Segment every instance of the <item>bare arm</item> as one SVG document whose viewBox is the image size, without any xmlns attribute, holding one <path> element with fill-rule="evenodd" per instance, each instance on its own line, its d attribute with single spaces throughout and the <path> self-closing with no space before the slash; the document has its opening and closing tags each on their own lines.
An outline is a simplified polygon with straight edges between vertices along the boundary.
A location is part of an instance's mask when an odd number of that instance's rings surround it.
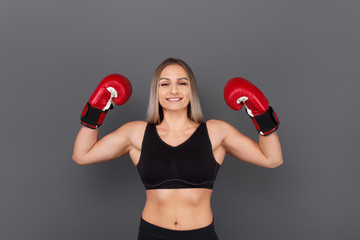
<svg viewBox="0 0 360 240">
<path fill-rule="evenodd" d="M 277 133 L 275 132 L 267 136 L 263 136 L 259 135 L 259 143 L 246 136 L 240 132 L 235 128 L 231 125 L 223 121 L 219 120 L 212 120 L 217 122 L 218 128 L 218 132 L 223 135 L 223 139 L 222 144 L 226 152 L 230 154 L 240 160 L 256 165 L 263 167 L 270 168 L 274 168 L 279 166 L 283 163 L 283 159 L 282 155 L 280 142 Z"/>
<path fill-rule="evenodd" d="M 128 153 L 130 146 L 129 133 L 133 124 L 127 123 L 115 131 L 105 136 L 100 140 L 98 140 L 98 129 L 90 129 L 84 126 L 80 130 L 75 141 L 73 155 L 72 157 L 75 162 L 81 165 L 86 165 L 95 163 L 100 162 L 107 161 L 118 158 Z"/>
<path fill-rule="evenodd" d="M 269 163 L 268 167 L 272 168 L 280 166 L 283 162 L 281 147 L 279 139 L 277 132 L 274 132 L 267 136 L 263 136 L 259 134 L 259 146 L 263 154 Z"/>
<path fill-rule="evenodd" d="M 98 129 L 91 129 L 87 127 L 83 126 L 82 126 L 77 136 L 75 141 L 72 159 L 79 164 L 81 164 L 81 157 L 84 157 L 89 151 L 96 143 L 98 140 Z"/>
</svg>

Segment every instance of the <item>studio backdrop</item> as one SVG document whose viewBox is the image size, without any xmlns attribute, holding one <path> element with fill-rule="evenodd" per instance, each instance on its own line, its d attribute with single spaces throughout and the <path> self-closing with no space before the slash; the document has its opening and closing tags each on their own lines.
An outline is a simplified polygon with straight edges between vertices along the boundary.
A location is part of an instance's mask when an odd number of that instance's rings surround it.
<svg viewBox="0 0 360 240">
<path fill-rule="evenodd" d="M 109 239 L 136 239 L 142 211 L 146 200 L 145 189 L 134 165 L 128 155 L 112 161 L 82 167 L 72 160 L 73 145 L 80 126 L 80 113 L 100 80 L 110 73 L 121 73 L 129 79 L 133 87 L 133 92 L 128 102 L 111 110 L 99 131 L 101 137 L 114 131 L 128 121 L 145 120 L 152 74 L 159 63 L 169 57 L 181 58 L 190 65 L 195 74 L 205 119 L 221 119 L 231 124 L 244 134 L 258 141 L 258 134 L 244 110 L 234 112 L 224 102 L 223 91 L 226 82 L 233 77 L 244 77 L 261 89 L 278 115 L 280 124 L 278 132 L 283 150 L 284 164 L 274 169 L 263 168 L 243 162 L 227 155 L 218 174 L 211 201 L 218 239 L 234 240 L 243 239 L 289 239 L 293 240 L 328 239 L 359 239 L 359 166 L 359 80 L 360 32 L 359 1 L 308 0 L 302 1 L 267 0 L 223 1 L 204 0 L 186 1 L 151 0 L 147 1 L 89 1 L 1 0 L 0 5 L 0 78 L 1 122 L 0 213 L 0 240 L 43 239 Z"/>
</svg>

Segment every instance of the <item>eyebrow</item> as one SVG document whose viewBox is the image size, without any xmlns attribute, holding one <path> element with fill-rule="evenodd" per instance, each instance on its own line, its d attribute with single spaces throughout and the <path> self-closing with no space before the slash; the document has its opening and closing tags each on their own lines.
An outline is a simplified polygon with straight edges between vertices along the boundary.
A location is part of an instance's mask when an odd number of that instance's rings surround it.
<svg viewBox="0 0 360 240">
<path fill-rule="evenodd" d="M 163 77 L 158 80 L 171 80 L 169 78 Z M 181 78 L 176 79 L 178 80 L 189 80 L 185 77 Z"/>
</svg>

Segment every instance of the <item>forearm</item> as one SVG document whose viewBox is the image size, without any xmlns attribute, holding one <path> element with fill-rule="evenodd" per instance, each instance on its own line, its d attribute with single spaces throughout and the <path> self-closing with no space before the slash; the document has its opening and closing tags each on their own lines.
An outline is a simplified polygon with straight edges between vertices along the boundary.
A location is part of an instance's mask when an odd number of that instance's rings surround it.
<svg viewBox="0 0 360 240">
<path fill-rule="evenodd" d="M 273 133 L 267 136 L 265 136 L 259 135 L 259 145 L 262 152 L 269 162 L 269 168 L 274 168 L 279 166 L 283 163 L 283 159 L 282 155 L 281 146 L 278 135 L 275 131 Z"/>
<path fill-rule="evenodd" d="M 73 155 L 72 157 L 74 161 L 80 164 L 81 164 L 81 160 L 83 156 L 85 156 L 96 143 L 98 140 L 98 129 L 91 129 L 87 127 L 83 126 L 82 126 L 77 136 L 75 141 Z"/>
</svg>

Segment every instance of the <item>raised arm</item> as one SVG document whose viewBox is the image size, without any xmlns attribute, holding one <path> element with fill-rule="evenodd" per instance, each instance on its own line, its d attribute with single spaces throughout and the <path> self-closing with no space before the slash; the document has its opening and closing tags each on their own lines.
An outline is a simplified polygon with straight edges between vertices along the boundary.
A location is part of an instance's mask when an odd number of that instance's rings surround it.
<svg viewBox="0 0 360 240">
<path fill-rule="evenodd" d="M 113 104 L 120 105 L 124 104 L 130 97 L 132 89 L 131 85 L 128 79 L 122 75 L 118 74 L 111 74 L 104 78 L 99 84 L 91 96 L 84 108 L 81 114 L 81 123 L 83 126 L 79 132 L 74 145 L 73 160 L 79 164 L 83 165 L 110 160 L 121 156 L 128 152 L 129 144 L 127 127 L 125 125 L 114 132 L 107 135 L 99 141 L 98 138 L 98 129 L 101 125 L 109 109 L 113 109 Z"/>
<path fill-rule="evenodd" d="M 263 93 L 254 85 L 245 79 L 241 78 L 234 78 L 228 81 L 224 89 L 224 94 L 225 100 L 229 107 L 235 110 L 240 110 L 244 105 L 250 117 L 259 133 L 259 143 L 253 140 L 240 133 L 237 129 L 228 124 L 223 124 L 224 138 L 223 144 L 227 152 L 236 157 L 243 160 L 260 166 L 272 168 L 281 165 L 283 161 L 280 143 L 277 133 L 275 132 L 278 128 L 279 122 L 278 118 L 273 109 L 269 106 L 269 102 Z"/>
<path fill-rule="evenodd" d="M 219 127 L 219 132 L 222 132 L 223 136 L 222 146 L 223 146 L 226 152 L 240 160 L 244 161 L 248 163 L 268 168 L 274 168 L 280 166 L 283 162 L 283 160 L 280 142 L 278 136 L 276 132 L 272 133 L 271 135 L 263 136 L 259 134 L 259 141 L 257 142 L 241 133 L 236 128 L 229 124 L 223 121 L 217 120 Z"/>
<path fill-rule="evenodd" d="M 136 122 L 130 122 L 125 124 L 121 127 L 115 131 L 105 136 L 100 140 L 98 140 L 98 129 L 91 129 L 83 126 L 80 130 L 75 141 L 73 155 L 72 157 L 75 162 L 81 165 L 86 165 L 101 162 L 112 160 L 120 157 L 128 153 L 131 146 L 131 134 L 135 131 L 133 130 L 136 126 Z"/>
</svg>

